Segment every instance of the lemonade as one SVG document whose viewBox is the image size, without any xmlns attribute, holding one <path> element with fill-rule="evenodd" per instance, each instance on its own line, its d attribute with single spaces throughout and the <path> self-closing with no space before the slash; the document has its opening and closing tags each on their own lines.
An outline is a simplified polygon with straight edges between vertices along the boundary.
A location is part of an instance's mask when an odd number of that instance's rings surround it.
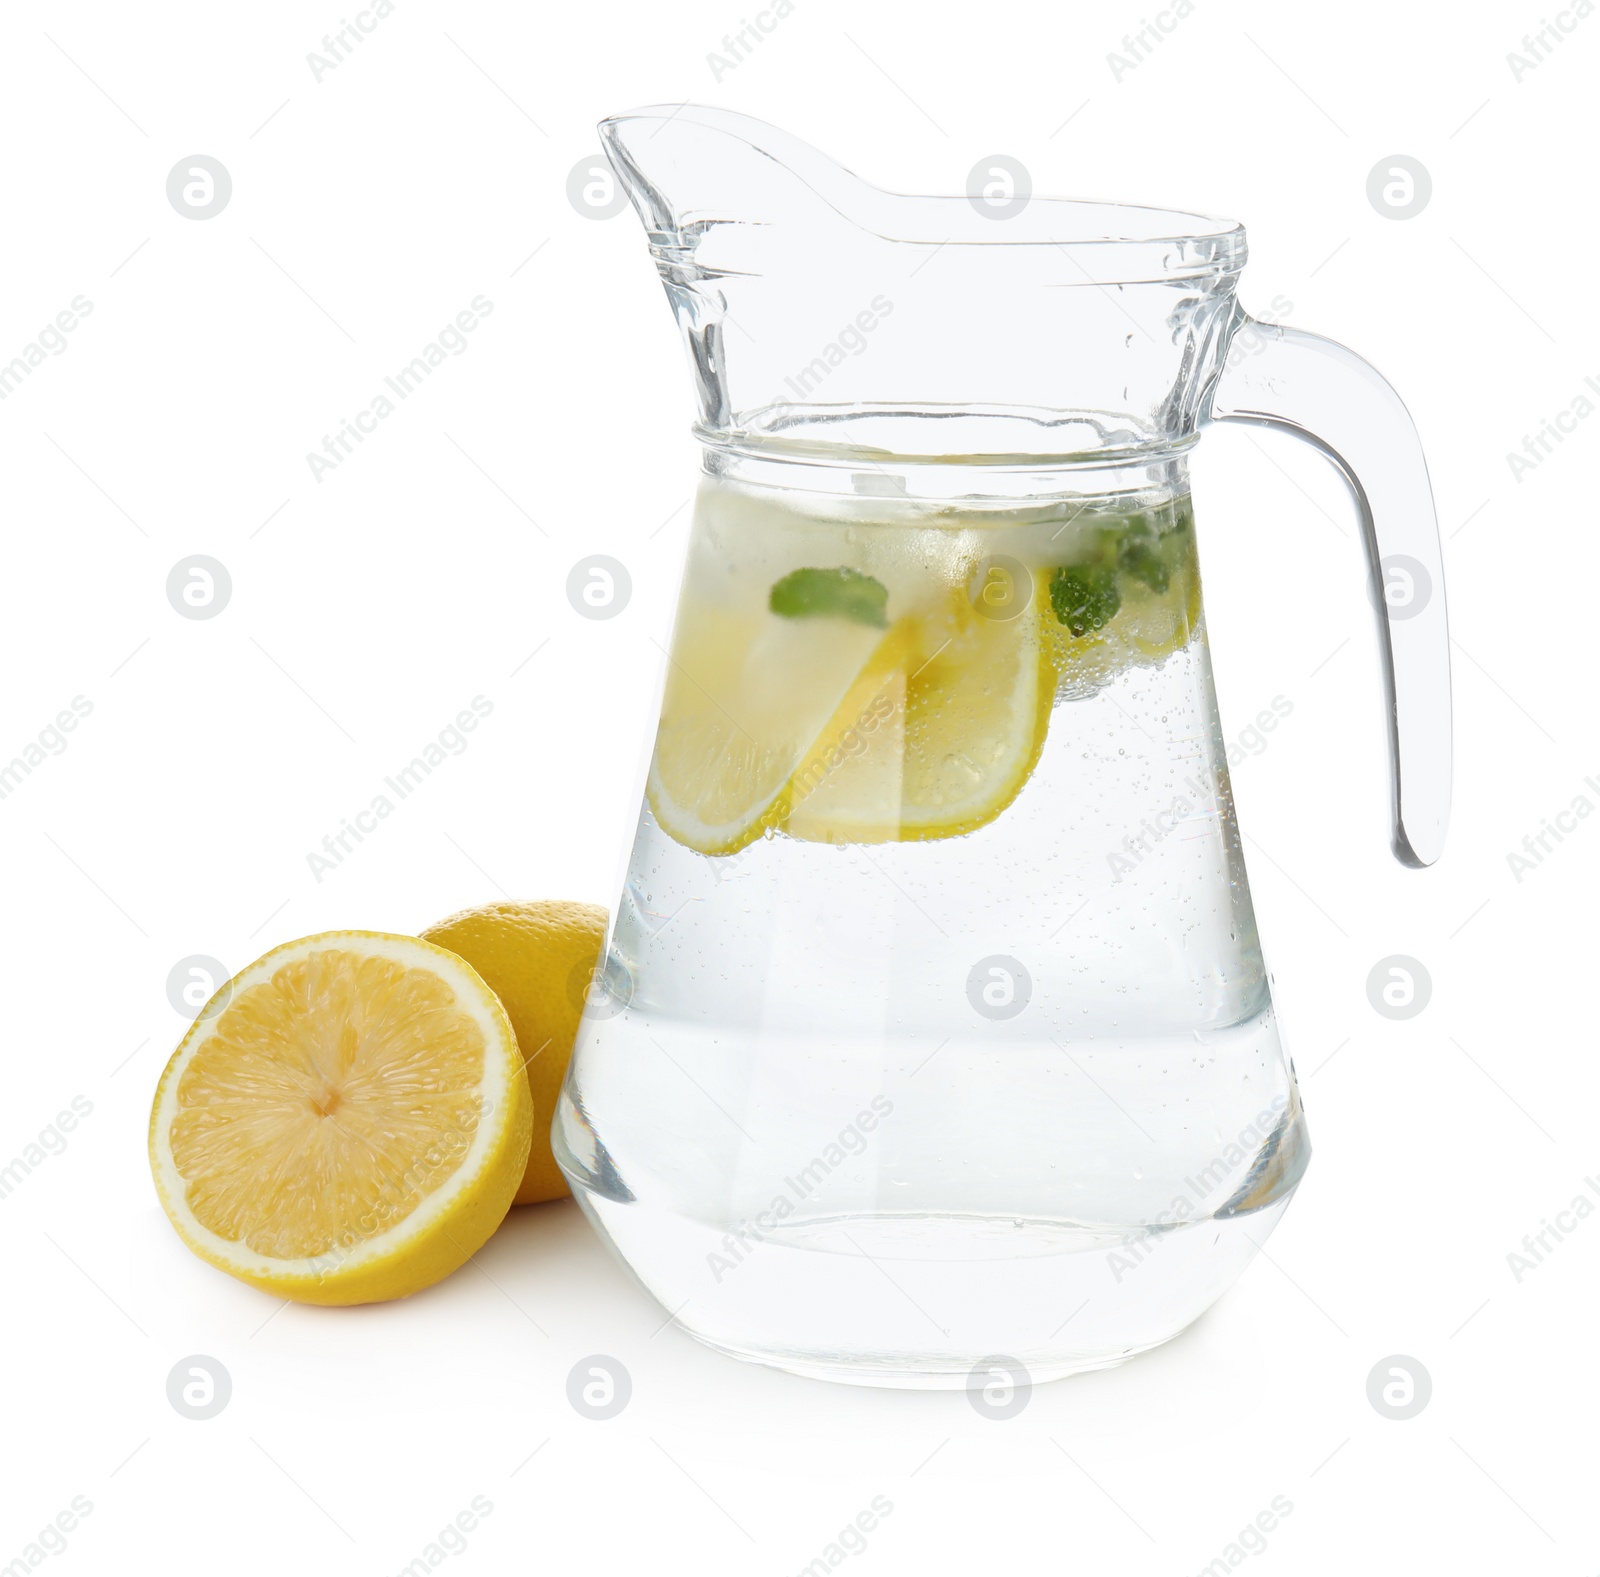
<svg viewBox="0 0 1600 1577">
<path fill-rule="evenodd" d="M 970 1363 L 1001 1350 L 1041 1377 L 1102 1363 L 1166 1338 L 1234 1278 L 1283 1208 L 1307 1158 L 1299 1107 L 1276 1034 L 1238 840 L 1205 643 L 1191 506 L 1180 460 L 1122 484 L 1040 499 L 949 498 L 955 467 L 904 464 L 897 478 L 868 462 L 828 494 L 712 476 L 699 497 L 647 793 L 600 995 L 585 1020 L 555 1124 L 554 1151 L 590 1217 L 655 1296 L 704 1342 L 787 1368 L 878 1383 L 961 1384 Z"/>
<path fill-rule="evenodd" d="M 1199 618 L 1199 584 L 1189 499 L 1077 501 L 1043 509 L 981 512 L 852 501 L 830 513 L 778 493 L 708 481 L 703 488 L 680 603 L 647 799 L 658 823 L 675 840 L 703 855 L 731 855 L 767 833 L 836 844 L 947 838 L 976 830 L 999 815 L 1020 791 L 1040 756 L 1057 699 L 1090 696 L 1130 666 L 1158 662 L 1188 643 Z"/>
</svg>

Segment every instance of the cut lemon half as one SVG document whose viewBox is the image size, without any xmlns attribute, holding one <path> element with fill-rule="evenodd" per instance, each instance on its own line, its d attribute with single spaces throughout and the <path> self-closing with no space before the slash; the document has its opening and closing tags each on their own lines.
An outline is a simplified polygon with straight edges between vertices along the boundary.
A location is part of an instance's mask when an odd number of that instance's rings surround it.
<svg viewBox="0 0 1600 1577">
<path fill-rule="evenodd" d="M 442 1279 L 480 1248 L 505 1216 L 524 1174 L 531 1141 L 531 1098 L 512 1030 L 500 1002 L 470 966 L 447 950 L 413 938 L 350 930 L 309 937 L 273 950 L 234 978 L 207 1005 L 168 1064 L 156 1093 L 150 1128 L 150 1161 L 162 1205 L 180 1237 L 200 1258 L 252 1285 L 286 1299 L 321 1304 L 354 1304 L 403 1297 Z"/>
<path fill-rule="evenodd" d="M 956 836 L 984 827 L 1010 805 L 1034 769 L 1046 736 L 1055 687 L 1054 673 L 1040 643 L 1038 597 L 1008 618 L 987 617 L 974 606 L 963 587 L 953 587 L 935 608 L 901 619 L 830 721 L 794 780 L 784 831 L 801 840 L 836 843 L 928 840 Z"/>
<path fill-rule="evenodd" d="M 736 609 L 687 598 L 681 609 L 666 678 L 661 720 L 647 786 L 648 803 L 660 826 L 678 842 L 708 856 L 735 852 L 783 821 L 789 780 L 888 634 L 875 627 L 840 618 L 783 618 L 764 609 Z"/>
</svg>

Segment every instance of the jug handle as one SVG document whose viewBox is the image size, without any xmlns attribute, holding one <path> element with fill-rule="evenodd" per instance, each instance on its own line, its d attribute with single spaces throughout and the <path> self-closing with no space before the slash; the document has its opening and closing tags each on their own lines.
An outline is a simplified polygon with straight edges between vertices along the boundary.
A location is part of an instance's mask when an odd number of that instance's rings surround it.
<svg viewBox="0 0 1600 1577">
<path fill-rule="evenodd" d="M 1344 476 L 1359 514 L 1386 692 L 1392 811 L 1392 849 L 1399 862 L 1417 868 L 1433 864 L 1443 850 L 1453 785 L 1450 657 L 1441 550 L 1429 477 L 1415 425 L 1395 390 L 1370 364 L 1339 343 L 1295 328 L 1258 323 L 1241 314 L 1235 333 L 1247 326 L 1255 337 L 1251 352 L 1223 369 L 1212 387 L 1209 418 L 1281 430 L 1318 447 Z"/>
</svg>

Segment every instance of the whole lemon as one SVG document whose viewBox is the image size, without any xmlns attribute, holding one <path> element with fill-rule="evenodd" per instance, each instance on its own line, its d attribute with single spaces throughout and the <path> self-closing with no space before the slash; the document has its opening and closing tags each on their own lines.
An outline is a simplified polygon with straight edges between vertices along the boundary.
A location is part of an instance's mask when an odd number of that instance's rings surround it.
<svg viewBox="0 0 1600 1577">
<path fill-rule="evenodd" d="M 504 1006 L 520 1048 L 533 1104 L 533 1140 L 526 1169 L 513 1203 L 526 1204 L 566 1197 L 571 1192 L 553 1157 L 549 1138 L 552 1118 L 572 1049 L 584 999 L 603 943 L 608 918 L 604 908 L 564 901 L 503 901 L 461 911 L 420 932 L 422 939 L 457 954 L 476 970 Z"/>
</svg>

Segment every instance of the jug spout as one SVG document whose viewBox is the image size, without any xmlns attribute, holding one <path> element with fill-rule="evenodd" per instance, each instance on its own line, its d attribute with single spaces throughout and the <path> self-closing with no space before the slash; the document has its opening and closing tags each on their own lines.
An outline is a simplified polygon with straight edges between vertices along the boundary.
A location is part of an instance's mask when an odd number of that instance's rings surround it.
<svg viewBox="0 0 1600 1577">
<path fill-rule="evenodd" d="M 752 118 L 729 111 L 691 104 L 647 106 L 605 119 L 599 128 L 605 152 L 657 248 L 668 248 L 690 237 L 689 251 L 701 227 L 722 225 L 767 226 L 794 222 L 810 204 L 813 221 L 826 224 L 824 213 L 831 208 L 839 219 L 860 203 L 850 189 L 871 189 L 798 138 Z"/>
<path fill-rule="evenodd" d="M 689 104 L 647 107 L 611 118 L 600 127 L 606 154 L 646 228 L 655 261 L 687 342 L 696 383 L 701 436 L 721 444 L 1007 462 L 1094 463 L 1182 446 L 1196 434 L 1204 390 L 1218 370 L 1235 314 L 1233 287 L 1246 255 L 1243 229 L 1231 221 L 1159 209 L 997 193 L 990 184 L 971 195 L 915 196 L 883 192 L 788 133 L 730 111 Z"/>
</svg>

